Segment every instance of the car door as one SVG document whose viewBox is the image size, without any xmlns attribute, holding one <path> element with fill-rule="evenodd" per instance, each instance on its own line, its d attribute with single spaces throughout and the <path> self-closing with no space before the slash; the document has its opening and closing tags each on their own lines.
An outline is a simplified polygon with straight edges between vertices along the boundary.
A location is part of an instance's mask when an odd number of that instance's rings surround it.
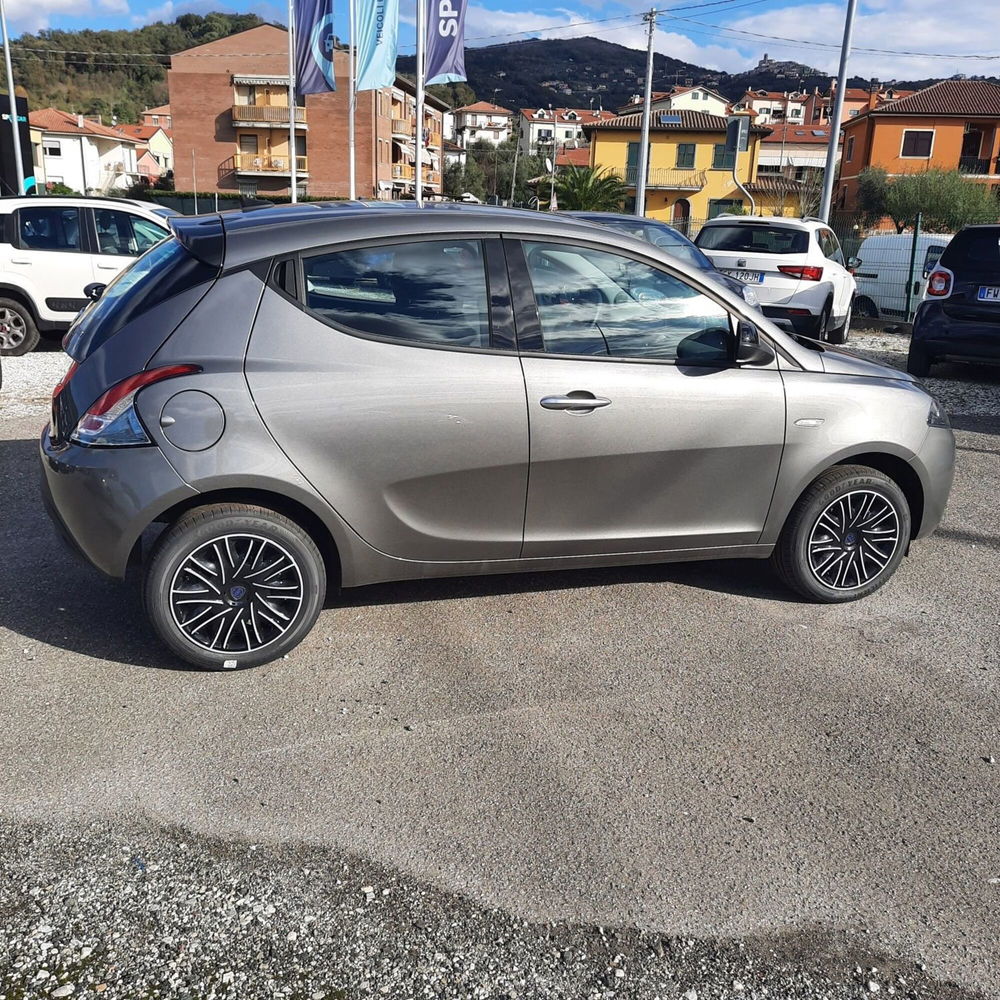
<svg viewBox="0 0 1000 1000">
<path fill-rule="evenodd" d="M 834 303 L 832 313 L 833 317 L 843 318 L 851 307 L 856 286 L 854 278 L 846 268 L 846 261 L 836 235 L 830 229 L 824 229 L 817 232 L 820 247 L 828 262 L 826 266 L 833 286 Z"/>
<path fill-rule="evenodd" d="M 499 239 L 400 238 L 353 247 L 323 249 L 282 265 L 284 277 L 273 280 L 263 297 L 250 340 L 245 370 L 259 412 L 280 446 L 309 482 L 369 545 L 394 557 L 422 561 L 474 561 L 517 557 L 521 549 L 528 468 L 528 434 L 523 375 L 514 345 L 508 286 Z"/>
<path fill-rule="evenodd" d="M 515 297 L 529 414 L 531 457 L 523 553 L 525 557 L 649 551 L 755 544 L 763 528 L 779 468 L 785 433 L 785 401 L 781 376 L 775 364 L 741 368 L 731 361 L 734 337 L 729 312 L 716 300 L 666 268 L 621 252 L 556 242 L 511 242 L 508 257 Z"/>
<path fill-rule="evenodd" d="M 89 210 L 94 228 L 94 240 L 97 251 L 93 259 L 93 280 L 107 284 L 137 257 L 169 234 L 167 227 L 129 211 L 102 207 Z"/>
<path fill-rule="evenodd" d="M 31 294 L 40 315 L 51 321 L 71 321 L 76 313 L 88 303 L 83 289 L 94 280 L 85 229 L 84 209 L 70 205 L 38 205 L 18 209 L 15 213 L 13 243 L 9 258 L 11 270 L 22 287 Z"/>
</svg>

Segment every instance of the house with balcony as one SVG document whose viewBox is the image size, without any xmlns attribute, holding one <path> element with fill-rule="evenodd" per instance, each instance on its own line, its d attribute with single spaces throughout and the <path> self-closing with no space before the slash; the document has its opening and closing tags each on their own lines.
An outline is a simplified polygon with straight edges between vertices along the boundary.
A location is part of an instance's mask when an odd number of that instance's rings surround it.
<svg viewBox="0 0 1000 1000">
<path fill-rule="evenodd" d="M 480 101 L 454 110 L 456 143 L 467 149 L 472 143 L 479 141 L 487 141 L 496 146 L 512 137 L 514 112 L 498 105 L 485 101 Z"/>
<path fill-rule="evenodd" d="M 681 86 L 676 86 L 667 91 L 660 91 L 651 93 L 651 112 L 691 110 L 718 115 L 726 115 L 730 106 L 726 98 L 705 86 L 688 84 Z M 634 94 L 627 104 L 617 109 L 617 113 L 622 114 L 632 113 L 642 110 L 643 98 L 642 94 Z"/>
<path fill-rule="evenodd" d="M 29 112 L 30 128 L 40 134 L 44 182 L 51 184 L 62 184 L 82 194 L 105 194 L 128 189 L 140 180 L 137 151 L 140 142 L 94 119 L 53 108 Z"/>
<path fill-rule="evenodd" d="M 614 112 L 599 109 L 561 108 L 546 108 L 520 109 L 518 131 L 519 155 L 549 155 L 555 148 L 578 147 L 586 144 L 585 128 L 591 124 L 607 121 L 615 117 Z"/>
<path fill-rule="evenodd" d="M 294 131 L 295 170 L 300 196 L 349 197 L 348 97 L 346 85 L 333 92 L 307 95 L 301 105 L 288 106 L 287 31 L 269 23 L 172 55 L 168 79 L 174 152 L 175 188 L 180 191 L 237 192 L 248 197 L 290 194 L 292 170 L 290 134 Z M 414 196 L 416 189 L 415 163 L 416 105 L 413 84 L 399 77 L 393 86 L 357 94 L 355 158 L 356 190 L 359 198 L 384 199 Z M 425 197 L 441 195 L 442 118 L 449 106 L 428 94 L 422 128 L 426 151 L 422 180 Z M 336 77 L 346 83 L 350 52 L 344 46 L 333 52 Z"/>
<path fill-rule="evenodd" d="M 755 116 L 755 122 L 760 125 L 785 124 L 793 124 L 801 127 L 810 117 L 807 112 L 810 97 L 808 93 L 798 91 L 786 92 L 775 92 L 762 90 L 749 90 L 733 106 L 734 111 L 752 111 Z"/>
<path fill-rule="evenodd" d="M 650 123 L 649 152 L 644 214 L 687 230 L 693 221 L 707 219 L 726 212 L 751 210 L 748 194 L 753 196 L 758 213 L 771 214 L 780 207 L 780 190 L 788 186 L 757 178 L 761 139 L 771 131 L 760 125 L 750 125 L 748 151 L 735 154 L 726 151 L 727 118 L 693 111 L 654 114 Z M 641 144 L 642 112 L 638 112 L 587 125 L 585 130 L 590 142 L 590 165 L 597 170 L 609 170 L 624 180 L 629 191 L 628 211 L 634 210 Z"/>
<path fill-rule="evenodd" d="M 874 101 L 858 115 L 842 123 L 841 167 L 836 202 L 838 209 L 855 210 L 859 175 L 867 167 L 882 167 L 891 177 L 933 169 L 958 170 L 967 176 L 970 182 L 988 184 L 995 192 L 1000 186 L 1000 86 L 981 80 L 946 80 L 904 97 L 879 104 Z"/>
</svg>

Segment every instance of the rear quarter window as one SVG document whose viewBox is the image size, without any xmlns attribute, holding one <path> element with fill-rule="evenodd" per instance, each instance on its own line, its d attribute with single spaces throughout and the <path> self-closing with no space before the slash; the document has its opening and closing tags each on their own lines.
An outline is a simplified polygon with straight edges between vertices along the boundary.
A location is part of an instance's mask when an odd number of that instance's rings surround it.
<svg viewBox="0 0 1000 1000">
<path fill-rule="evenodd" d="M 734 224 L 705 226 L 698 235 L 695 242 L 702 250 L 714 250 L 731 251 L 754 254 L 799 254 L 808 252 L 809 232 L 784 227 L 767 225 Z"/>
<path fill-rule="evenodd" d="M 956 273 L 963 270 L 988 271 L 1000 272 L 1000 227 L 966 230 L 959 233 L 952 239 L 940 257 L 940 263 Z"/>
</svg>

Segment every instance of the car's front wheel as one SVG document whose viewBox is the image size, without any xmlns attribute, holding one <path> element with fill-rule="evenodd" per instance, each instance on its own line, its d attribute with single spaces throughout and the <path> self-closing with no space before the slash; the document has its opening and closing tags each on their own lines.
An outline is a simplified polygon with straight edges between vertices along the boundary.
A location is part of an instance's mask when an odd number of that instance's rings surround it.
<svg viewBox="0 0 1000 1000">
<path fill-rule="evenodd" d="M 907 372 L 918 378 L 923 378 L 929 375 L 932 360 L 926 349 L 911 342 L 907 359 Z"/>
<path fill-rule="evenodd" d="M 896 483 L 880 471 L 865 466 L 845 465 L 829 469 L 809 486 L 792 509 L 772 556 L 772 564 L 785 583 L 810 600 L 825 603 L 841 603 L 865 597 L 879 588 L 893 575 L 904 555 L 911 531 L 911 515 L 905 495 Z"/>
<path fill-rule="evenodd" d="M 17 301 L 0 297 L 0 356 L 21 356 L 33 350 L 39 341 L 39 333 L 30 310 Z"/>
<path fill-rule="evenodd" d="M 254 506 L 227 504 L 197 508 L 181 516 L 159 539 L 146 570 L 143 593 L 145 607 L 157 634 L 174 653 L 195 666 L 212 669 L 253 667 L 278 658 L 296 646 L 310 630 L 321 609 L 327 589 L 324 560 L 310 536 L 297 524 L 277 512 Z"/>
</svg>

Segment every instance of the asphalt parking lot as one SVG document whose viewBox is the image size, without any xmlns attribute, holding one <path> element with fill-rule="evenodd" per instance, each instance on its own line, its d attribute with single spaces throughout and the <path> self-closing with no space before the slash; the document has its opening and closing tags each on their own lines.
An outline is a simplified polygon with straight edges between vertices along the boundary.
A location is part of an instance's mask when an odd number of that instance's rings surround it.
<svg viewBox="0 0 1000 1000">
<path fill-rule="evenodd" d="M 65 359 L 50 351 L 5 361 L 0 413 L 0 881 L 0 998 L 44 996 L 409 996 L 711 998 L 904 996 L 953 999 L 1000 996 L 1000 512 L 1000 370 L 942 365 L 928 384 L 952 412 L 959 448 L 955 488 L 942 529 L 914 549 L 891 583 L 865 602 L 835 608 L 801 604 L 775 582 L 764 563 L 711 563 L 388 585 L 350 592 L 287 659 L 253 671 L 221 675 L 184 670 L 153 640 L 134 591 L 104 580 L 63 553 L 38 499 L 35 440 Z M 873 333 L 854 347 L 899 365 L 905 339 Z"/>
</svg>

